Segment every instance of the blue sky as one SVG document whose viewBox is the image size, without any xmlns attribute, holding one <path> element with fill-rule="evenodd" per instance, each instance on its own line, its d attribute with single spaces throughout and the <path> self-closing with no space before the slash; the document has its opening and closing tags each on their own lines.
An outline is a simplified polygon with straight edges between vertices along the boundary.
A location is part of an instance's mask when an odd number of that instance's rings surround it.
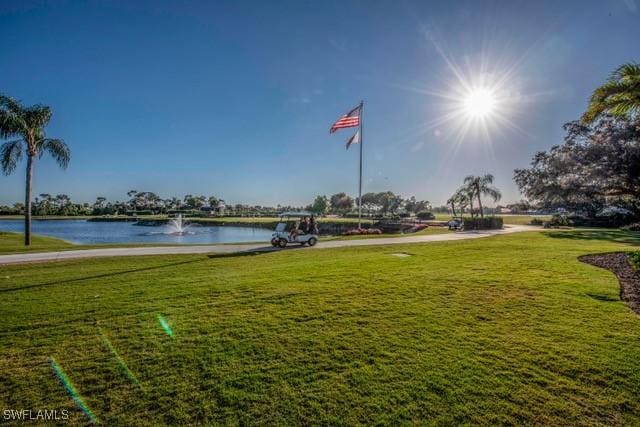
<svg viewBox="0 0 640 427">
<path fill-rule="evenodd" d="M 520 197 L 512 180 L 513 168 L 526 166 L 534 152 L 562 142 L 562 124 L 579 117 L 592 90 L 623 62 L 640 61 L 640 7 L 638 0 L 567 1 L 276 1 L 159 1 L 113 2 L 62 1 L 0 2 L 0 91 L 28 103 L 46 103 L 55 113 L 47 135 L 65 139 L 74 154 L 68 171 L 60 171 L 49 158 L 36 163 L 35 193 L 67 194 L 77 201 L 93 201 L 97 195 L 124 201 L 127 190 L 154 191 L 164 197 L 192 194 L 216 195 L 230 202 L 261 204 L 309 203 L 316 194 L 357 193 L 357 149 L 345 151 L 344 144 L 351 132 L 327 133 L 334 119 L 365 99 L 364 191 L 388 190 L 441 204 L 468 174 L 493 173 L 507 203 Z M 452 107 L 446 97 L 466 82 L 482 78 L 489 82 L 500 80 L 503 101 L 497 118 L 488 118 L 490 130 L 486 133 L 474 123 L 463 136 L 464 116 L 441 122 Z M 0 203 L 12 203 L 23 198 L 23 164 L 11 177 L 0 176 Z"/>
</svg>

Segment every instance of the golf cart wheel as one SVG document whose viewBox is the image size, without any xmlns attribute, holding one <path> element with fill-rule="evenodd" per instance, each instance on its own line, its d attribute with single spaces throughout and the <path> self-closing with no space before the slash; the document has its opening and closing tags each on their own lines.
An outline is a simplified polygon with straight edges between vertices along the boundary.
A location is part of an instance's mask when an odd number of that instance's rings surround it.
<svg viewBox="0 0 640 427">
<path fill-rule="evenodd" d="M 278 245 L 280 248 L 284 248 L 286 247 L 288 242 L 287 241 L 286 239 L 281 239 L 278 241 Z"/>
<path fill-rule="evenodd" d="M 317 243 L 317 239 L 315 237 L 311 237 L 308 241 L 309 246 L 313 246 Z"/>
</svg>

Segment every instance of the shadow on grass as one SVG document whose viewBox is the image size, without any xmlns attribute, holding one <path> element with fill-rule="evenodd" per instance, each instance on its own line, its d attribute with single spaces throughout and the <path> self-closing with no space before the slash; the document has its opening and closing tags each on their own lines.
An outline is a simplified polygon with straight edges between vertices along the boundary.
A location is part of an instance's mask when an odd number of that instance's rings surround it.
<svg viewBox="0 0 640 427">
<path fill-rule="evenodd" d="M 226 258 L 247 257 L 261 255 L 271 253 L 275 251 L 274 249 L 270 248 L 267 248 L 259 250 L 251 251 L 246 251 L 226 253 L 213 253 L 206 255 L 211 259 Z"/>
<path fill-rule="evenodd" d="M 596 300 L 604 302 L 617 302 L 621 301 L 617 298 L 614 298 L 608 295 L 589 293 L 586 295 Z"/>
<path fill-rule="evenodd" d="M 289 245 L 284 248 L 275 247 L 267 246 L 255 249 L 255 250 L 244 251 L 227 253 L 211 253 L 207 255 L 210 259 L 225 258 L 245 257 L 261 255 L 273 253 L 283 251 L 294 250 L 298 250 L 303 248 L 306 246 L 294 244 L 296 245 Z"/>
<path fill-rule="evenodd" d="M 544 233 L 546 235 L 552 238 L 578 240 L 588 240 L 603 241 L 628 244 L 635 246 L 640 246 L 640 232 L 633 232 L 618 230 L 595 230 L 591 229 L 589 230 L 550 231 Z"/>
<path fill-rule="evenodd" d="M 112 272 L 77 278 L 66 280 L 60 280 L 51 282 L 36 284 L 4 289 L 0 289 L 0 293 L 12 292 L 17 291 L 51 286 L 59 284 L 64 284 L 80 282 L 87 280 L 119 276 L 131 273 L 135 273 L 177 266 L 204 261 L 201 259 L 194 259 L 196 260 L 191 260 L 171 263 L 157 266 L 146 267 Z"/>
</svg>

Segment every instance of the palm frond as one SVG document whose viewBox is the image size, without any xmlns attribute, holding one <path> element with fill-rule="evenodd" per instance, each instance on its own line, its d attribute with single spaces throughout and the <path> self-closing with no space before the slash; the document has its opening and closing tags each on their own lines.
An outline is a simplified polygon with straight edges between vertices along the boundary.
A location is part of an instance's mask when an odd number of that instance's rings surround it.
<svg viewBox="0 0 640 427">
<path fill-rule="evenodd" d="M 628 78 L 636 78 L 640 77 L 640 64 L 636 63 L 625 63 L 616 69 L 612 74 L 610 79 L 613 80 Z"/>
<path fill-rule="evenodd" d="M 481 187 L 484 186 L 492 184 L 494 181 L 494 176 L 491 174 L 486 174 L 479 178 L 479 183 Z"/>
<path fill-rule="evenodd" d="M 9 111 L 16 115 L 21 115 L 24 109 L 24 108 L 20 102 L 8 96 L 0 94 L 0 107 Z"/>
<path fill-rule="evenodd" d="M 41 129 L 45 127 L 50 120 L 52 116 L 52 112 L 50 107 L 38 104 L 37 104 L 24 109 L 24 119 L 28 127 L 32 129 Z"/>
<path fill-rule="evenodd" d="M 473 175 L 469 175 L 465 177 L 463 181 L 465 184 L 469 184 L 475 181 L 476 179 L 477 178 Z"/>
<path fill-rule="evenodd" d="M 601 86 L 594 90 L 590 98 L 588 107 L 581 119 L 584 123 L 588 124 L 592 123 L 604 114 L 609 114 L 620 117 L 637 115 L 640 110 L 640 64 L 634 63 L 627 63 L 619 67 L 613 72 L 608 81 Z"/>
<path fill-rule="evenodd" d="M 61 168 L 66 169 L 70 161 L 71 155 L 69 148 L 63 140 L 47 138 L 43 139 L 40 145 L 39 156 L 41 157 L 45 151 L 51 155 Z"/>
<path fill-rule="evenodd" d="M 26 127 L 22 114 L 23 108 L 19 102 L 9 97 L 0 94 L 0 138 L 8 138 L 20 134 Z"/>
<path fill-rule="evenodd" d="M 16 169 L 17 163 L 21 160 L 23 151 L 23 147 L 22 140 L 15 140 L 4 143 L 0 148 L 0 164 L 2 171 L 5 175 L 9 175 Z"/>
<path fill-rule="evenodd" d="M 494 201 L 495 202 L 499 201 L 501 199 L 502 195 L 500 191 L 497 188 L 493 187 L 486 187 L 482 190 L 483 195 L 491 197 Z"/>
</svg>

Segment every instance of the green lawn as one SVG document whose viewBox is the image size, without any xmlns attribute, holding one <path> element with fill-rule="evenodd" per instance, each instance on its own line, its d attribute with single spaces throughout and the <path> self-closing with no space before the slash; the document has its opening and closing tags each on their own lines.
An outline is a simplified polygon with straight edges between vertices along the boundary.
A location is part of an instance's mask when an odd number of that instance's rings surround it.
<svg viewBox="0 0 640 427">
<path fill-rule="evenodd" d="M 34 215 L 31 219 L 38 220 L 74 220 L 94 218 L 94 216 L 81 216 L 83 215 L 75 216 L 62 216 L 52 215 L 44 216 Z M 0 215 L 0 220 L 24 220 L 24 215 Z"/>
<path fill-rule="evenodd" d="M 209 424 L 312 424 L 573 425 L 640 425 L 640 318 L 619 300 L 619 285 L 611 273 L 576 261 L 580 254 L 637 248 L 640 236 L 630 233 L 588 230 L 521 233 L 467 241 L 322 250 L 291 250 L 258 255 L 212 256 L 202 255 L 83 260 L 34 265 L 0 267 L 0 408 L 71 409 L 73 424 L 84 424 L 88 419 L 78 411 L 51 369 L 49 358 L 54 357 L 97 418 L 106 425 Z M 173 331 L 170 337 L 158 320 L 161 314 Z M 412 256 L 401 258 L 391 255 L 403 252 Z"/>
<path fill-rule="evenodd" d="M 498 215 L 503 218 L 504 224 L 519 225 L 530 225 L 532 219 L 536 218 L 542 221 L 547 221 L 551 219 L 551 215 L 538 215 L 534 216 L 528 215 Z"/>
<path fill-rule="evenodd" d="M 89 245 L 77 244 L 72 243 L 56 238 L 37 235 L 32 235 L 32 245 L 28 247 L 24 247 L 24 238 L 22 233 L 6 232 L 0 231 L 0 255 L 5 254 L 10 254 L 34 252 L 43 252 L 73 250 L 79 250 L 101 248 L 136 247 L 153 246 L 200 246 L 209 244 L 192 244 L 188 245 L 177 243 L 125 243 L 93 244 Z M 217 243 L 221 245 L 233 245 L 239 243 Z M 254 243 L 261 243 L 268 244 L 268 242 L 253 242 Z M 247 244 L 252 242 L 241 242 Z"/>
<path fill-rule="evenodd" d="M 32 235 L 32 245 L 28 247 L 24 247 L 24 235 L 21 233 L 17 233 L 0 231 L 0 254 L 16 253 L 23 252 L 36 252 L 51 251 L 77 248 L 78 246 L 60 239 L 36 235 Z"/>
</svg>

